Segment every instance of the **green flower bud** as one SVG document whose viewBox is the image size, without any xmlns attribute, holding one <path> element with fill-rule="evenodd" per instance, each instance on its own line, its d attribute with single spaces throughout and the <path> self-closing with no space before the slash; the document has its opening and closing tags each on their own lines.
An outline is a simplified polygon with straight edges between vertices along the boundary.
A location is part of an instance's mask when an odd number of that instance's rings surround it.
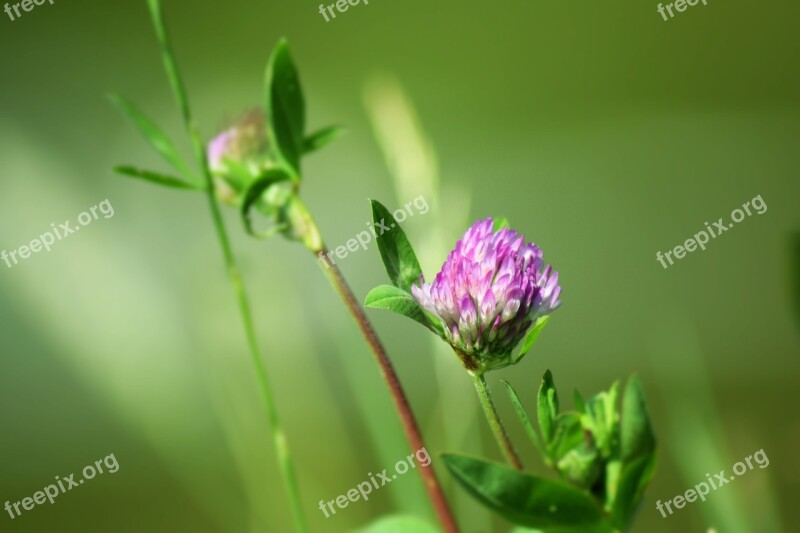
<svg viewBox="0 0 800 533">
<path fill-rule="evenodd" d="M 567 480 L 583 488 L 591 488 L 598 480 L 602 472 L 603 462 L 599 452 L 595 447 L 591 436 L 587 435 L 583 442 L 565 454 L 557 463 L 556 467 L 560 474 Z"/>
<path fill-rule="evenodd" d="M 219 134 L 209 142 L 207 149 L 207 161 L 215 183 L 215 191 L 222 202 L 234 206 L 239 204 L 241 194 L 250 183 L 273 165 L 269 155 L 269 146 L 266 134 L 266 119 L 262 109 L 255 108 L 245 113 L 229 128 Z"/>
</svg>

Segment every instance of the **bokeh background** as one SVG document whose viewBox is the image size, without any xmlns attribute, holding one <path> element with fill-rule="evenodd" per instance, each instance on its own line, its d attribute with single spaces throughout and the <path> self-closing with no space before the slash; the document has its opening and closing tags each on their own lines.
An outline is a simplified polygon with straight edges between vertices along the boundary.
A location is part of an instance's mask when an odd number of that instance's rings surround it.
<svg viewBox="0 0 800 533">
<path fill-rule="evenodd" d="M 542 247 L 561 275 L 564 303 L 524 364 L 489 375 L 501 409 L 533 472 L 543 473 L 498 384 L 510 379 L 530 406 L 543 370 L 551 368 L 565 399 L 577 387 L 587 396 L 636 371 L 645 384 L 662 450 L 658 469 L 634 531 L 782 532 L 798 522 L 800 422 L 795 391 L 800 373 L 796 238 L 800 163 L 800 77 L 798 73 L 797 2 L 708 1 L 664 23 L 652 2 L 554 2 L 514 0 L 484 3 L 373 0 L 325 23 L 313 1 L 167 0 L 164 9 L 202 133 L 207 138 L 261 98 L 264 64 L 275 41 L 286 35 L 305 84 L 310 128 L 346 124 L 350 133 L 306 162 L 304 194 L 331 247 L 360 232 L 369 218 L 368 197 L 396 207 L 424 193 L 432 209 L 404 223 L 431 277 L 460 233 L 476 218 L 501 214 Z M 233 298 L 202 196 L 118 178 L 109 169 L 123 163 L 167 169 L 103 96 L 112 89 L 132 98 L 186 148 L 143 1 L 55 1 L 12 21 L 0 15 L 0 107 L 0 249 L 14 249 L 107 197 L 116 212 L 10 270 L 0 263 L 0 503 L 19 500 L 113 452 L 121 467 L 13 520 L 0 512 L 0 531 L 193 531 L 214 532 L 291 531 L 290 517 Z M 313 531 L 351 531 L 387 514 L 400 512 L 434 520 L 420 481 L 412 473 L 326 520 L 317 507 L 408 454 L 392 404 L 364 342 L 313 259 L 300 247 L 279 239 L 263 242 L 245 238 L 234 211 L 227 218 L 252 301 L 263 351 L 298 468 L 302 496 Z M 455 450 L 499 459 L 466 375 L 415 323 L 375 311 L 372 315 L 411 398 L 432 454 Z M 664 520 L 654 506 L 762 448 L 771 462 Z M 758 194 L 769 207 L 666 270 L 654 258 Z M 509 531 L 510 526 L 480 508 L 438 467 L 465 532 Z M 340 262 L 358 297 L 386 279 L 375 246 Z"/>
</svg>

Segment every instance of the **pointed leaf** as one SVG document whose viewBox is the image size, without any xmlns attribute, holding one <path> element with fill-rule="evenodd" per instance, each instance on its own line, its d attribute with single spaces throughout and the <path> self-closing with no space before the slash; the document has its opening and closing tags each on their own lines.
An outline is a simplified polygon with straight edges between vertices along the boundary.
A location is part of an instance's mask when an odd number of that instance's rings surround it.
<svg viewBox="0 0 800 533">
<path fill-rule="evenodd" d="M 189 190 L 202 190 L 201 188 L 180 178 L 166 175 L 151 171 L 136 168 L 129 166 L 120 166 L 113 168 L 117 173 L 155 183 L 159 185 L 175 188 Z"/>
<path fill-rule="evenodd" d="M 494 217 L 493 222 L 493 231 L 496 232 L 511 225 L 506 217 Z"/>
<path fill-rule="evenodd" d="M 619 381 L 615 380 L 606 395 L 603 396 L 604 402 L 604 421 L 609 433 L 616 433 L 616 428 L 619 422 L 619 418 L 617 406 L 617 402 L 619 394 Z"/>
<path fill-rule="evenodd" d="M 419 282 L 421 274 L 421 268 L 413 249 L 404 232 L 388 210 L 379 201 L 371 200 L 374 228 L 377 233 L 377 241 L 380 254 L 389 277 L 393 284 L 407 292 L 410 292 L 412 284 Z"/>
<path fill-rule="evenodd" d="M 654 472 L 656 463 L 656 454 L 652 452 L 643 455 L 625 465 L 621 472 L 611 512 L 613 523 L 622 530 L 627 529 Z"/>
<path fill-rule="evenodd" d="M 309 153 L 320 149 L 332 142 L 346 132 L 345 128 L 338 126 L 332 126 L 318 131 L 306 137 L 304 142 L 303 151 L 305 153 Z"/>
<path fill-rule="evenodd" d="M 389 285 L 381 285 L 374 288 L 367 294 L 364 304 L 366 307 L 378 309 L 386 309 L 413 319 L 426 327 L 431 328 L 429 322 L 422 309 L 410 294 L 397 287 Z"/>
<path fill-rule="evenodd" d="M 279 169 L 272 169 L 267 171 L 258 178 L 249 184 L 243 197 L 240 211 L 241 217 L 247 233 L 254 237 L 266 238 L 272 235 L 277 231 L 282 231 L 283 227 L 279 225 L 272 228 L 266 232 L 256 232 L 253 228 L 250 212 L 255 203 L 259 201 L 266 190 L 273 185 L 280 182 L 291 180 L 290 176 L 284 171 Z"/>
<path fill-rule="evenodd" d="M 297 70 L 290 54 L 287 42 L 282 39 L 274 49 L 267 67 L 265 85 L 265 108 L 269 123 L 268 132 L 271 144 L 276 150 L 279 157 L 289 166 L 295 176 L 299 176 L 300 158 L 304 150 L 305 112 L 304 98 Z"/>
<path fill-rule="evenodd" d="M 637 376 L 632 376 L 628 381 L 625 390 L 622 404 L 621 437 L 621 456 L 624 462 L 629 462 L 641 455 L 647 454 L 653 451 L 655 447 L 655 437 L 651 426 L 641 383 Z"/>
<path fill-rule="evenodd" d="M 191 114 L 186 91 L 171 48 L 163 15 L 160 0 L 147 0 L 148 8 L 160 48 L 162 58 L 162 62 L 174 97 L 179 108 L 185 125 L 191 136 L 197 134 L 193 130 Z"/>
<path fill-rule="evenodd" d="M 619 388 L 619 381 L 614 381 L 608 392 L 604 397 L 605 403 L 604 410 L 605 418 L 604 423 L 608 437 L 608 441 L 600 444 L 606 457 L 618 457 L 620 444 L 619 439 L 620 432 L 619 429 L 620 418 L 618 406 Z"/>
<path fill-rule="evenodd" d="M 538 417 L 540 428 L 544 442 L 547 446 L 553 439 L 556 419 L 559 411 L 557 395 L 551 372 L 547 370 L 544 375 L 540 387 L 538 395 Z"/>
<path fill-rule="evenodd" d="M 549 448 L 549 452 L 554 461 L 558 461 L 571 450 L 581 444 L 584 440 L 583 428 L 580 423 L 580 417 L 577 413 L 571 412 L 566 412 L 558 415 L 556 420 L 553 438 Z"/>
<path fill-rule="evenodd" d="M 548 480 L 520 472 L 508 467 L 461 455 L 445 454 L 443 460 L 460 485 L 482 504 L 517 525 L 558 531 L 560 527 L 573 531 L 592 532 L 609 531 L 602 512 L 589 494 L 564 483 Z"/>
<path fill-rule="evenodd" d="M 116 93 L 109 96 L 110 101 L 126 115 L 143 136 L 159 154 L 177 170 L 187 177 L 193 178 L 193 175 L 188 166 L 179 155 L 173 143 L 159 127 L 142 113 L 134 104 Z"/>
<path fill-rule="evenodd" d="M 582 415 L 582 423 L 586 429 L 590 431 L 595 440 L 596 444 L 602 451 L 604 458 L 618 455 L 619 440 L 618 435 L 619 416 L 617 410 L 617 402 L 619 383 L 615 381 L 609 390 L 598 393 L 587 402 L 585 411 Z"/>
<path fill-rule="evenodd" d="M 550 320 L 550 315 L 538 318 L 534 325 L 527 334 L 521 348 L 520 352 L 517 356 L 515 362 L 519 362 L 529 351 L 533 346 L 542 330 Z"/>
<path fill-rule="evenodd" d="M 505 386 L 518 417 L 526 432 L 526 433 L 536 448 L 545 459 L 547 458 L 547 454 L 535 429 L 516 392 L 508 382 L 502 381 Z"/>
</svg>

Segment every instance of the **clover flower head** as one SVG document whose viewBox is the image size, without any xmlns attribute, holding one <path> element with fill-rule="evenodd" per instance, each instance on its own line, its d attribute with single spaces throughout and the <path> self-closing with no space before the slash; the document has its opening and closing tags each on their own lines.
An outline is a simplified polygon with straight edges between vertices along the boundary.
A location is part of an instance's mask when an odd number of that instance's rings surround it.
<svg viewBox="0 0 800 533">
<path fill-rule="evenodd" d="M 244 179 L 256 178 L 267 165 L 268 147 L 266 132 L 266 117 L 261 109 L 255 108 L 242 115 L 234 124 L 217 135 L 207 144 L 207 159 L 210 170 L 215 179 L 215 186 L 218 196 L 227 203 L 236 203 L 237 190 L 245 186 Z"/>
<path fill-rule="evenodd" d="M 445 338 L 453 347 L 469 370 L 500 368 L 512 363 L 509 355 L 539 318 L 549 315 L 560 305 L 558 275 L 549 265 L 544 266 L 541 249 L 532 243 L 526 243 L 524 236 L 508 228 L 493 231 L 493 220 L 488 218 L 475 223 L 458 242 L 432 283 L 425 283 L 421 275 L 419 284 L 411 287 L 415 300 L 427 311 L 442 323 Z"/>
</svg>

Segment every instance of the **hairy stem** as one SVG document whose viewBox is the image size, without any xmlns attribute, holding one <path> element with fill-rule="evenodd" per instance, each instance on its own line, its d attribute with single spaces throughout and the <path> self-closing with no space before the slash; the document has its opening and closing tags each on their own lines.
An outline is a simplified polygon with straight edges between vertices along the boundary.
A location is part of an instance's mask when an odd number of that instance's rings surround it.
<svg viewBox="0 0 800 533">
<path fill-rule="evenodd" d="M 201 169 L 205 190 L 211 215 L 223 256 L 227 272 L 234 290 L 260 390 L 285 488 L 289 498 L 297 531 L 304 533 L 308 530 L 302 508 L 294 465 L 285 434 L 281 426 L 265 364 L 261 358 L 247 294 L 237 266 L 228 236 L 214 192 L 213 179 L 208 167 L 204 146 L 191 114 L 185 89 L 171 49 L 164 24 L 159 0 L 148 0 L 148 4 L 162 52 L 162 58 L 173 93 L 181 112 L 184 123 L 191 140 L 192 148 L 198 164 Z"/>
<path fill-rule="evenodd" d="M 407 438 L 413 450 L 421 450 L 424 446 L 423 439 L 403 388 L 387 354 L 359 303 L 356 299 L 338 267 L 334 264 L 325 263 L 323 270 L 330 281 L 343 300 L 358 325 L 377 361 L 381 372 L 389 388 L 396 407 L 400 415 Z M 429 495 L 431 499 L 443 530 L 448 533 L 457 532 L 458 528 L 433 468 L 430 464 L 425 466 L 420 465 L 420 472 Z M 327 254 L 328 250 L 324 248 L 314 251 L 315 256 L 323 257 L 319 254 Z"/>
<path fill-rule="evenodd" d="M 496 440 L 506 459 L 512 466 L 518 470 L 523 470 L 523 465 L 512 443 L 496 409 L 487 383 L 484 377 L 483 373 L 470 372 L 477 392 L 485 414 Z"/>
</svg>

